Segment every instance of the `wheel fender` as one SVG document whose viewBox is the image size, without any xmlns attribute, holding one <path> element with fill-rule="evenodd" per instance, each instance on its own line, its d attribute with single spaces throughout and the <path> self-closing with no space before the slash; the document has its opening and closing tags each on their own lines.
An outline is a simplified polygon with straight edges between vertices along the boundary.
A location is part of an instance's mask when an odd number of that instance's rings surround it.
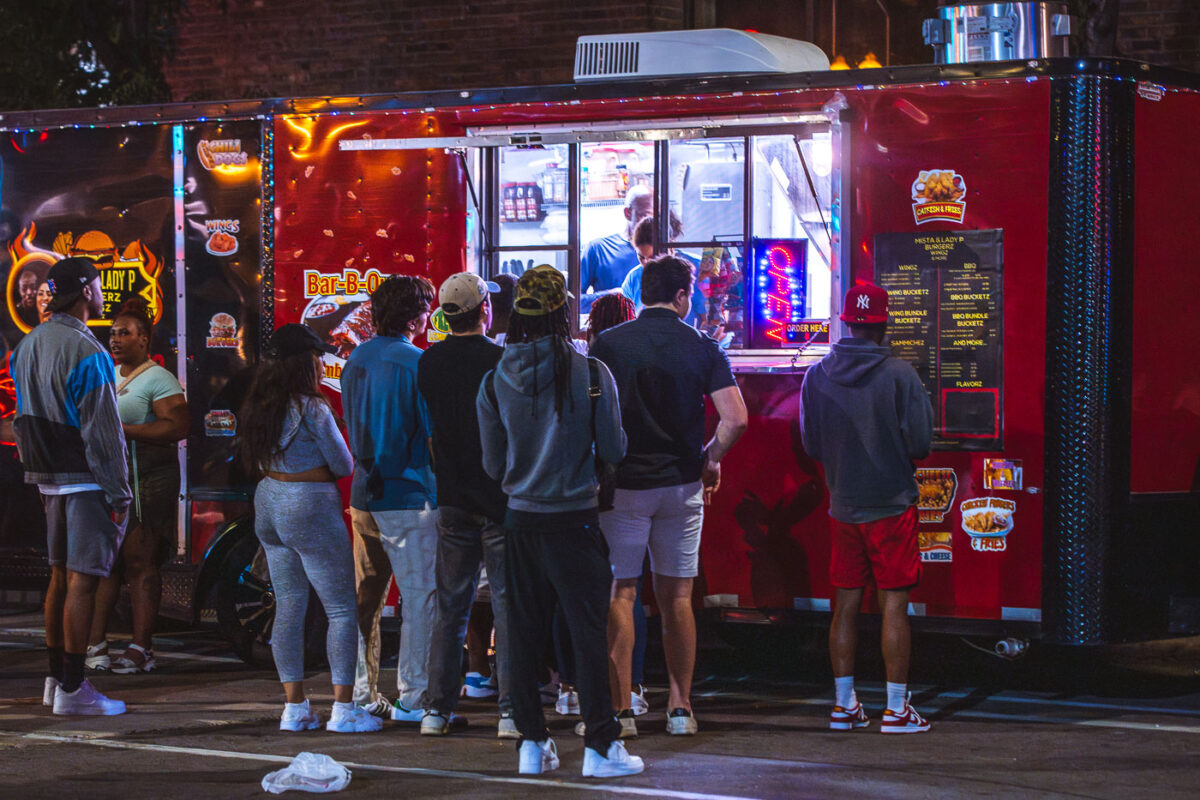
<svg viewBox="0 0 1200 800">
<path fill-rule="evenodd" d="M 205 607 L 208 596 L 216 579 L 219 566 L 224 558 L 234 546 L 248 536 L 254 536 L 254 518 L 252 514 L 245 514 L 226 523 L 214 537 L 204 555 L 196 585 L 194 601 L 198 616 L 200 609 Z"/>
</svg>

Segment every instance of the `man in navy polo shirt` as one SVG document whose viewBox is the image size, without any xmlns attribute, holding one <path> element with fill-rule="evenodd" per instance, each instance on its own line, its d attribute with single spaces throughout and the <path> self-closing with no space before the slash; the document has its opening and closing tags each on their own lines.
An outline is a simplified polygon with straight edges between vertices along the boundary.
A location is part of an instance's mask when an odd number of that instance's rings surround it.
<svg viewBox="0 0 1200 800">
<path fill-rule="evenodd" d="M 601 526 L 609 545 L 616 581 L 609 621 L 609 645 L 613 679 L 612 697 L 628 705 L 631 690 L 632 612 L 644 556 L 649 547 L 655 595 L 663 616 L 663 640 L 670 686 L 667 732 L 676 735 L 693 735 L 698 729 L 689 703 L 696 644 L 691 598 L 693 580 L 697 574 L 704 501 L 720 484 L 720 462 L 747 427 L 747 412 L 727 357 L 715 341 L 686 324 L 694 280 L 691 266 L 675 256 L 663 256 L 644 264 L 641 291 L 644 309 L 639 318 L 602 333 L 590 351 L 611 369 L 618 387 L 624 429 L 630 445 L 618 469 L 613 510 L 602 515 Z M 705 398 L 710 396 L 720 418 L 713 438 L 705 443 Z M 623 727 L 632 727 L 632 711 L 627 706 L 619 712 Z"/>
</svg>

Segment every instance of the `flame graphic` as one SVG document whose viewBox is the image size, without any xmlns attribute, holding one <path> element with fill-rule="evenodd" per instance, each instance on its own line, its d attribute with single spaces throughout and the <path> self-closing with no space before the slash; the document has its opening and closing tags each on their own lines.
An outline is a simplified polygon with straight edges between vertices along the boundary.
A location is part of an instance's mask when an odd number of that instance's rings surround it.
<svg viewBox="0 0 1200 800">
<path fill-rule="evenodd" d="M 28 333 L 32 328 L 19 317 L 14 300 L 14 287 L 23 267 L 33 263 L 41 263 L 46 266 L 38 271 L 43 274 L 53 264 L 62 258 L 73 256 L 84 256 L 92 259 L 104 278 L 104 271 L 111 269 L 136 270 L 145 285 L 135 293 L 147 301 L 150 319 L 156 324 L 162 319 L 164 302 L 163 293 L 159 281 L 165 262 L 139 240 L 133 240 L 122 249 L 112 245 L 111 239 L 101 231 L 88 231 L 77 237 L 70 231 L 59 233 L 55 239 L 53 251 L 38 247 L 34 242 L 37 232 L 36 223 L 32 222 L 6 247 L 12 263 L 8 276 L 6 298 L 11 318 L 22 332 Z M 100 326 L 111 325 L 110 319 L 89 320 L 89 325 Z M 101 246 L 85 249 L 79 247 L 86 243 L 105 243 Z"/>
</svg>

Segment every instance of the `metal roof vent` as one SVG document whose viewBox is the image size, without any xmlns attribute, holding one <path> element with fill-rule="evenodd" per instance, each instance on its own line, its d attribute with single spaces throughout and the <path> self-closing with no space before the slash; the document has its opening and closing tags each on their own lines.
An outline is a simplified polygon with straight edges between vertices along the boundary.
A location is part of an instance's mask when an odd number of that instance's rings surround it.
<svg viewBox="0 0 1200 800">
<path fill-rule="evenodd" d="M 730 29 L 703 29 L 664 32 L 582 36 L 577 39 L 574 73 L 575 82 L 744 73 L 787 73 L 829 70 L 829 60 L 823 51 L 812 43 L 775 36 Z"/>
</svg>

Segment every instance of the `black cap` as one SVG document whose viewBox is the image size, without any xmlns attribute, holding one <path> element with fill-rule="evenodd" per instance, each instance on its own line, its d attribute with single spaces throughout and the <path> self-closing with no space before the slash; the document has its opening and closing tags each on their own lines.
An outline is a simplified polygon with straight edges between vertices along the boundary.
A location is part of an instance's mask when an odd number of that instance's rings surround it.
<svg viewBox="0 0 1200 800">
<path fill-rule="evenodd" d="M 283 325 L 272 334 L 268 343 L 269 353 L 273 358 L 282 359 L 300 353 L 307 352 L 336 353 L 338 348 L 324 342 L 311 328 L 301 324 L 292 323 Z"/>
<path fill-rule="evenodd" d="M 47 281 L 52 297 L 47 307 L 51 311 L 61 311 L 73 305 L 81 296 L 83 287 L 98 277 L 99 273 L 91 259 L 78 256 L 60 260 L 51 266 L 48 272 Z"/>
</svg>

